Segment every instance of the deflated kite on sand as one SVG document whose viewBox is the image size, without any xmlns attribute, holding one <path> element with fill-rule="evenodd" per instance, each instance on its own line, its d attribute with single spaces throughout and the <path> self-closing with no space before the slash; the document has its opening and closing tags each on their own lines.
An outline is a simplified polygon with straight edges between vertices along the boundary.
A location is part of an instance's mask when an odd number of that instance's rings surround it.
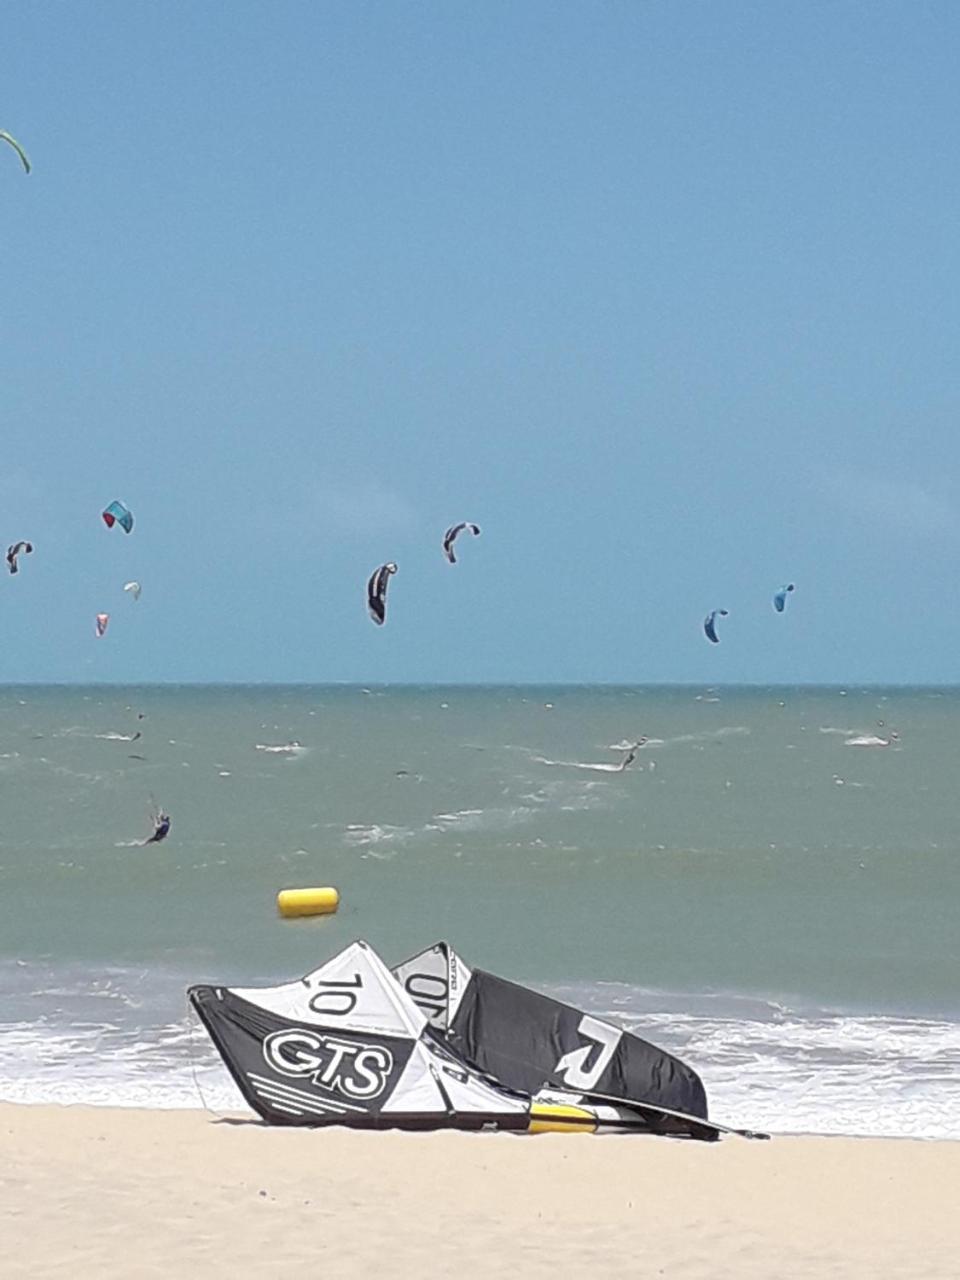
<svg viewBox="0 0 960 1280">
<path fill-rule="evenodd" d="M 266 988 L 191 987 L 187 993 L 246 1101 L 268 1124 L 416 1129 L 501 1129 L 534 1132 L 654 1132 L 711 1140 L 729 1131 L 709 1120 L 703 1083 L 688 1065 L 616 1025 L 465 964 L 445 942 L 436 944 L 391 971 L 366 942 L 357 941 L 302 980 Z"/>
</svg>

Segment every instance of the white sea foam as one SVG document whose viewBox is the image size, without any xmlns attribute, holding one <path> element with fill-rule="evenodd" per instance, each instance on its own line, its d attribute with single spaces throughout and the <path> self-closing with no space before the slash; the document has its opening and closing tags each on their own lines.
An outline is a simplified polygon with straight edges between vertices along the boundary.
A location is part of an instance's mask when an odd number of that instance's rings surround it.
<svg viewBox="0 0 960 1280">
<path fill-rule="evenodd" d="M 626 771 L 623 763 L 568 761 L 553 760 L 540 756 L 533 756 L 532 760 L 536 763 L 548 766 L 607 773 L 621 773 Z"/>
<path fill-rule="evenodd" d="M 389 843 L 403 844 L 416 833 L 409 828 L 371 823 L 373 824 L 348 824 L 343 834 L 343 842 L 350 847 L 374 846 Z"/>
<path fill-rule="evenodd" d="M 430 822 L 426 824 L 425 831 L 460 831 L 503 830 L 528 819 L 534 811 L 525 806 L 502 806 L 483 809 L 466 809 L 450 813 L 440 813 L 433 815 Z"/>
<path fill-rule="evenodd" d="M 882 747 L 897 746 L 897 736 L 882 737 L 866 730 L 850 728 L 843 728 L 828 726 L 819 726 L 819 733 L 827 735 L 842 736 L 845 740 L 843 745 L 847 746 L 870 747 Z"/>
<path fill-rule="evenodd" d="M 683 1059 L 698 1071 L 707 1089 L 711 1115 L 721 1123 L 780 1132 L 960 1139 L 960 1022 L 889 1015 L 803 1014 L 769 1002 L 732 1000 L 731 1014 L 709 1009 L 724 1002 L 703 997 L 692 1000 L 695 1011 L 676 1012 L 662 1007 L 665 998 L 622 986 L 619 1000 L 603 1005 L 583 989 L 568 991 L 567 998 L 574 998 Z M 682 1006 L 683 1000 L 673 996 L 668 1003 Z M 634 1006 L 652 1006 L 641 1014 Z"/>
<path fill-rule="evenodd" d="M 153 1109 L 208 1108 L 220 1111 L 249 1111 L 207 1035 L 189 1020 L 140 1031 L 123 1032 L 109 1022 L 75 1023 L 68 1032 L 31 1021 L 0 1025 L 0 1100 L 30 1103 L 139 1107 Z"/>
<path fill-rule="evenodd" d="M 646 737 L 640 740 L 636 738 L 631 740 L 625 739 L 609 744 L 609 751 L 650 751 L 659 748 L 690 744 L 696 746 L 727 738 L 748 735 L 751 730 L 746 726 L 723 726 L 715 729 L 677 735 L 665 738 L 657 737 Z M 558 761 L 531 755 L 534 762 L 548 765 L 593 770 L 603 772 L 623 772 L 621 763 L 601 763 L 577 761 Z"/>
<path fill-rule="evenodd" d="M 677 735 L 662 740 L 650 739 L 646 746 L 655 744 L 669 746 L 683 744 L 699 744 L 731 737 L 745 736 L 752 732 L 748 726 L 723 726 L 712 730 Z"/>
<path fill-rule="evenodd" d="M 960 1138 L 960 1025 L 919 1020 L 835 1016 L 818 1019 L 787 1017 L 775 1023 L 746 1023 L 734 1019 L 690 1026 L 688 1057 L 698 1061 L 717 1115 L 729 1116 L 733 1123 L 767 1126 L 779 1131 Z M 654 1039 L 664 1031 L 652 1022 L 649 1033 Z"/>
</svg>

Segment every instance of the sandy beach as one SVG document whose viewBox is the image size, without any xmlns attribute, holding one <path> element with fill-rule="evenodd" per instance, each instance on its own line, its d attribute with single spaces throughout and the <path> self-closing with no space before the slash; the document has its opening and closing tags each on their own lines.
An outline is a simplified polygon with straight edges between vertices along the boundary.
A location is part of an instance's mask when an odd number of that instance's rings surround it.
<svg viewBox="0 0 960 1280">
<path fill-rule="evenodd" d="M 43 1107 L 0 1105 L 0 1235 L 4 1248 L 3 1277 L 77 1277 L 344 1276 L 532 1276 L 805 1277 L 957 1277 L 960 1233 L 954 1202 L 960 1170 L 960 1144 L 895 1140 L 789 1137 L 760 1143 L 731 1139 L 712 1145 L 653 1138 L 372 1133 L 271 1129 L 247 1118 L 218 1119 L 202 1112 Z"/>
</svg>

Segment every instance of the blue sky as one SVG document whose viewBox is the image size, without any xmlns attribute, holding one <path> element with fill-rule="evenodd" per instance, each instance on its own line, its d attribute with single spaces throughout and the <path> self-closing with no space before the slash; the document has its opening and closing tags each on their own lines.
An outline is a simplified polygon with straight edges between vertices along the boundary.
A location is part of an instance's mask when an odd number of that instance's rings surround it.
<svg viewBox="0 0 960 1280">
<path fill-rule="evenodd" d="M 960 540 L 958 140 L 960 11 L 950 3 L 496 3 L 38 3 L 6 8 L 0 125 L 22 141 L 35 167 L 28 178 L 8 147 L 0 153 L 1 539 L 32 538 L 37 551 L 0 584 L 0 680 L 957 681 L 953 594 Z M 365 578 L 385 559 L 398 562 L 385 629 L 366 618 Z M 451 569 L 439 551 L 443 528 L 465 518 L 484 527 Z M 107 533 L 98 511 L 117 496 L 136 512 L 135 534 Z M 716 648 L 700 632 L 706 611 L 729 608 Z M 771 593 L 788 578 L 799 585 L 782 618 L 772 612 Z M 113 615 L 106 638 L 92 635 L 96 611 Z M 129 577 L 144 583 L 137 606 L 120 589 Z"/>
</svg>

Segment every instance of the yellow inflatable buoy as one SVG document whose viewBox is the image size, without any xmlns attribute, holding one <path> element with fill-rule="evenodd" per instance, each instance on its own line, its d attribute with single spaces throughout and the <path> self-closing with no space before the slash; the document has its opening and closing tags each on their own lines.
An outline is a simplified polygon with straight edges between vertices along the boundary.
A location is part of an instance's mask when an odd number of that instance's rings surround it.
<svg viewBox="0 0 960 1280">
<path fill-rule="evenodd" d="M 277 896 L 277 907 L 280 915 L 287 918 L 336 913 L 339 903 L 339 893 L 335 887 L 316 887 L 281 890 Z"/>
</svg>

